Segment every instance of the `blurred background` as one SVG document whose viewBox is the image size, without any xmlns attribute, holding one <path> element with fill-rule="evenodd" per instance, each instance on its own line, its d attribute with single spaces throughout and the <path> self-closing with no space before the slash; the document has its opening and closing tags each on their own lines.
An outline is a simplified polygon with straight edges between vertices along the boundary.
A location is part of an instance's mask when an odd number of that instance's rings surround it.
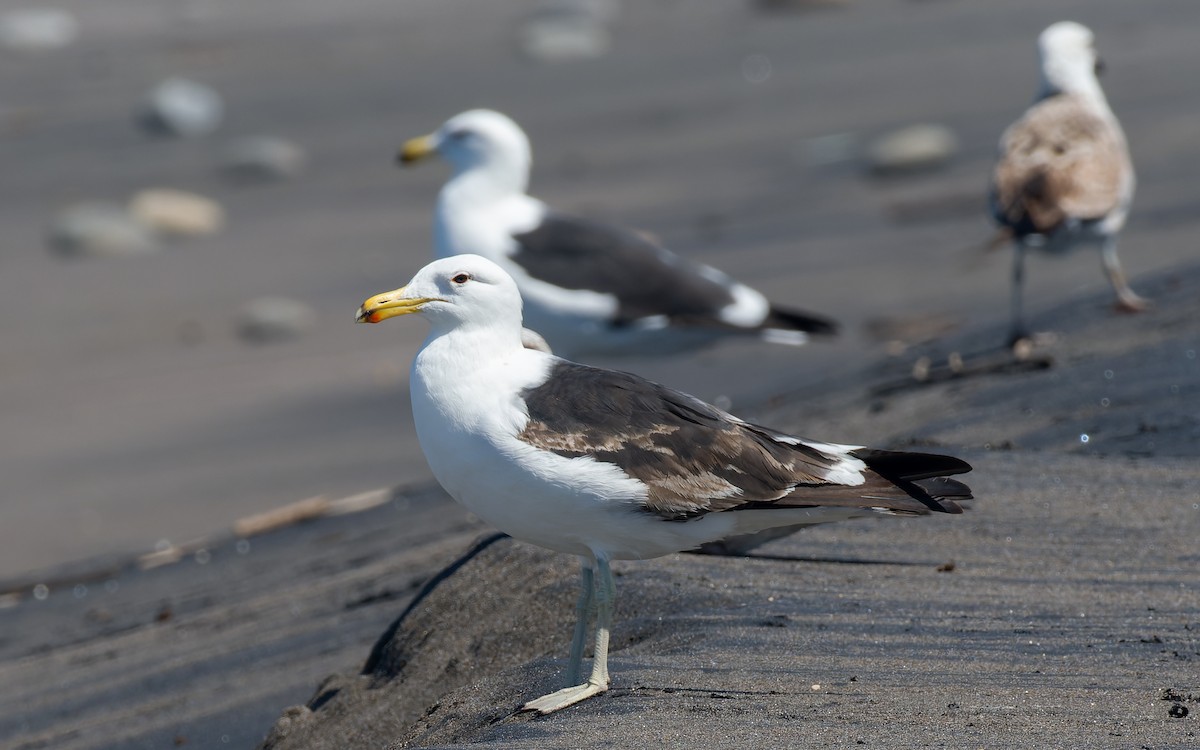
<svg viewBox="0 0 1200 750">
<path fill-rule="evenodd" d="M 399 171 L 392 160 L 399 144 L 465 109 L 484 106 L 507 112 L 529 132 L 535 153 L 531 192 L 561 209 L 641 227 L 680 253 L 726 270 L 777 300 L 829 315 L 844 324 L 841 338 L 796 349 L 742 341 L 670 359 L 605 361 L 710 399 L 726 398 L 734 409 L 851 372 L 903 341 L 1007 319 L 1009 254 L 981 251 L 993 232 L 985 210 L 987 180 L 1000 132 L 1028 106 L 1037 84 L 1034 38 L 1048 23 L 1069 18 L 1091 25 L 1109 69 L 1102 84 L 1131 141 L 1140 186 L 1120 254 L 1132 279 L 1196 257 L 1200 45 L 1195 0 L 968 2 L 964 0 L 490 0 L 63 0 L 50 4 L 0 2 L 0 579 L 95 555 L 144 550 L 225 528 L 238 517 L 317 495 L 333 498 L 430 478 L 411 427 L 406 384 L 408 363 L 426 332 L 422 323 L 355 327 L 352 314 L 364 297 L 399 286 L 431 258 L 431 213 L 446 165 Z M 1108 288 L 1094 253 L 1057 261 L 1034 258 L 1027 287 L 1031 315 L 1062 298 Z"/>
</svg>

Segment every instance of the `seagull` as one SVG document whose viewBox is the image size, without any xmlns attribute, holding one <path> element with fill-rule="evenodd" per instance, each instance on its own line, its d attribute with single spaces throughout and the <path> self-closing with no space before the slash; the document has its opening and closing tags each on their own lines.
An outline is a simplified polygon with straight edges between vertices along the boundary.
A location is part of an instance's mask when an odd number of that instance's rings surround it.
<svg viewBox="0 0 1200 750">
<path fill-rule="evenodd" d="M 581 558 L 581 583 L 565 688 L 524 704 L 523 710 L 551 713 L 609 689 L 607 656 L 615 593 L 610 561 L 654 558 L 734 535 L 876 515 L 907 516 L 963 512 L 959 502 L 972 498 L 968 486 L 947 476 L 970 471 L 968 463 L 949 456 L 888 451 L 809 440 L 750 423 L 688 395 L 626 373 L 582 365 L 522 345 L 521 298 L 516 283 L 502 267 L 480 256 L 467 254 L 437 260 L 422 268 L 405 287 L 368 298 L 357 312 L 356 321 L 373 323 L 415 313 L 427 320 L 431 331 L 413 362 L 410 379 L 413 418 L 421 447 L 436 478 L 453 498 L 482 519 L 517 539 Z M 582 681 L 582 659 L 592 607 L 597 615 L 590 677 Z"/>
<path fill-rule="evenodd" d="M 435 133 L 406 141 L 397 159 L 409 165 L 437 153 L 452 165 L 453 174 L 438 195 L 434 227 L 437 258 L 468 252 L 481 254 L 504 268 L 516 281 L 524 299 L 527 325 L 544 336 L 555 351 L 567 356 L 670 353 L 703 347 L 730 335 L 753 335 L 775 343 L 802 345 L 812 335 L 834 335 L 837 324 L 822 316 L 774 305 L 759 292 L 712 267 L 681 258 L 640 232 L 560 213 L 526 193 L 531 161 L 530 140 L 509 116 L 490 110 L 471 110 L 449 119 Z"/>
<path fill-rule="evenodd" d="M 1094 46 L 1093 32 L 1076 22 L 1058 22 L 1043 30 L 1038 39 L 1042 81 L 1033 106 L 1002 135 L 999 158 L 992 175 L 990 206 L 994 218 L 1014 241 L 1014 264 L 1012 274 L 1012 320 L 1009 344 L 1028 338 L 1022 315 L 1022 292 L 1025 252 L 1031 248 L 1058 255 L 1084 243 L 1100 246 L 1104 268 L 1117 297 L 1117 309 L 1128 312 L 1144 311 L 1148 303 L 1129 287 L 1117 256 L 1117 235 L 1125 223 L 1134 192 L 1135 177 L 1125 136 L 1108 104 L 1096 75 L 1103 68 Z"/>
</svg>

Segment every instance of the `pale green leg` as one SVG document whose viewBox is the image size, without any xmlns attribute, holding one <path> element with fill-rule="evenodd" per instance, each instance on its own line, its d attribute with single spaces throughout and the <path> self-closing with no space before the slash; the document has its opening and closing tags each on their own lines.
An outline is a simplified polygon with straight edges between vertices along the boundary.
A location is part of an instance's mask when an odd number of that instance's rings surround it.
<svg viewBox="0 0 1200 750">
<path fill-rule="evenodd" d="M 583 561 L 581 567 L 580 592 L 576 608 L 576 620 L 566 676 L 566 682 L 568 686 L 578 684 L 581 678 L 581 671 L 584 648 L 593 600 L 594 584 L 593 570 L 587 561 Z"/>
<path fill-rule="evenodd" d="M 597 607 L 597 614 L 592 673 L 586 682 L 563 689 L 529 702 L 523 706 L 521 710 L 531 710 L 546 714 L 559 710 L 606 691 L 609 683 L 607 660 L 615 595 L 615 586 L 608 560 L 597 555 L 596 566 L 597 581 L 594 594 Z"/>
</svg>

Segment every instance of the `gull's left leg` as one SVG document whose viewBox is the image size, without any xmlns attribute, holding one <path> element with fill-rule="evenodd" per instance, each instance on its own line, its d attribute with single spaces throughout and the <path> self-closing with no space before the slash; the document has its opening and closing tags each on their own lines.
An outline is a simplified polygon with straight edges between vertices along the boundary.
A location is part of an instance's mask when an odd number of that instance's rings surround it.
<svg viewBox="0 0 1200 750">
<path fill-rule="evenodd" d="M 1115 235 L 1108 235 L 1102 242 L 1101 252 L 1105 271 L 1117 297 L 1116 309 L 1125 312 L 1140 312 L 1146 310 L 1150 305 L 1149 301 L 1139 296 L 1129 287 L 1117 255 L 1117 243 Z"/>
<path fill-rule="evenodd" d="M 593 599 L 594 584 L 593 570 L 588 560 L 581 560 L 580 592 L 576 608 L 576 614 L 577 618 L 570 651 L 568 667 L 566 674 L 566 684 L 570 686 L 578 684 L 581 677 L 582 660 Z"/>
<path fill-rule="evenodd" d="M 607 658 L 615 595 L 615 586 L 608 560 L 600 555 L 596 555 L 596 574 L 599 579 L 596 583 L 597 616 L 592 673 L 588 680 L 582 684 L 571 686 L 526 703 L 521 710 L 531 710 L 547 714 L 574 704 L 607 690 L 609 682 Z"/>
<path fill-rule="evenodd" d="M 1023 288 L 1025 273 L 1025 256 L 1028 249 L 1025 238 L 1018 238 L 1014 241 L 1011 289 L 1011 318 L 1010 329 L 1007 343 L 1010 348 L 1015 346 L 1022 340 L 1031 338 L 1025 326 L 1023 310 Z"/>
</svg>

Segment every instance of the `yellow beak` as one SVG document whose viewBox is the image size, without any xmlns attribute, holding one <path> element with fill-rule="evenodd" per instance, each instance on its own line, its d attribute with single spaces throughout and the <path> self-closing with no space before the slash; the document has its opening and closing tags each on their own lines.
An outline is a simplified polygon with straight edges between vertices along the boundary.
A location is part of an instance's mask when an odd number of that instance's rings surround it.
<svg viewBox="0 0 1200 750">
<path fill-rule="evenodd" d="M 402 164 L 411 164 L 421 160 L 433 154 L 436 150 L 435 141 L 433 135 L 427 135 L 411 139 L 405 142 L 397 156 L 397 160 Z"/>
<path fill-rule="evenodd" d="M 416 313 L 420 311 L 425 304 L 432 301 L 437 301 L 437 298 L 404 298 L 405 287 L 373 296 L 363 302 L 357 312 L 356 323 L 378 323 L 389 318 Z"/>
</svg>

